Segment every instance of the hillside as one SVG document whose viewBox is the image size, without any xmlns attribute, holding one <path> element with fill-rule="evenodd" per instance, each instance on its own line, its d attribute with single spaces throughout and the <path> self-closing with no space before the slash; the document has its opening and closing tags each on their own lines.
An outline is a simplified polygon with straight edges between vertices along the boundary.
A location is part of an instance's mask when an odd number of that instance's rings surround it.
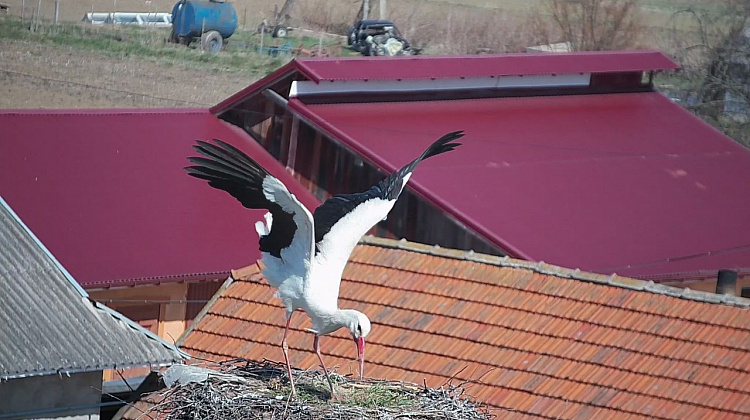
<svg viewBox="0 0 750 420">
<path fill-rule="evenodd" d="M 118 108 L 207 107 L 215 104 L 241 89 L 280 65 L 283 61 L 271 58 L 246 57 L 241 54 L 202 55 L 197 50 L 163 42 L 167 35 L 167 29 L 96 27 L 67 24 L 56 26 L 45 24 L 36 32 L 31 32 L 17 17 L 0 15 L 0 108 Z"/>
</svg>

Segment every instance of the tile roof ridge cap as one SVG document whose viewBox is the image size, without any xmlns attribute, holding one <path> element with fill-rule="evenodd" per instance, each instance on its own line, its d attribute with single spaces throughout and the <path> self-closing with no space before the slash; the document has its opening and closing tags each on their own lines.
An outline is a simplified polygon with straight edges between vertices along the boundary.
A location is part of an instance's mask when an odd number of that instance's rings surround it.
<svg viewBox="0 0 750 420">
<path fill-rule="evenodd" d="M 737 296 L 724 295 L 655 283 L 650 280 L 643 280 L 620 276 L 615 273 L 607 275 L 583 271 L 578 268 L 571 269 L 549 264 L 543 261 L 535 262 L 513 258 L 506 256 L 502 257 L 488 254 L 478 253 L 472 250 L 466 251 L 440 247 L 439 245 L 428 245 L 409 241 L 403 238 L 399 240 L 365 235 L 360 240 L 358 244 L 397 249 L 458 260 L 464 260 L 502 267 L 526 269 L 541 274 L 582 281 L 662 295 L 700 302 L 724 305 L 750 309 L 750 299 Z"/>
</svg>

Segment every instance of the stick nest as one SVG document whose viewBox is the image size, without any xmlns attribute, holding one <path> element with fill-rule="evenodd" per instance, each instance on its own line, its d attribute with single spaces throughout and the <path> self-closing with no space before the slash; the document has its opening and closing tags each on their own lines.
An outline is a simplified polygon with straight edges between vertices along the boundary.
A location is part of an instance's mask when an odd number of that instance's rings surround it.
<svg viewBox="0 0 750 420">
<path fill-rule="evenodd" d="M 290 398 L 290 389 L 284 364 L 265 360 L 261 362 L 237 359 L 230 361 L 211 365 L 207 376 L 198 381 L 177 382 L 165 390 L 150 395 L 150 400 L 158 402 L 138 418 L 183 419 L 289 419 L 293 420 L 342 419 L 436 419 L 485 420 L 494 418 L 487 408 L 465 396 L 463 386 L 445 385 L 438 389 L 402 382 L 370 379 L 360 380 L 332 373 L 331 378 L 340 397 L 339 401 L 330 401 L 329 387 L 321 370 L 306 371 L 294 370 L 297 398 Z"/>
</svg>

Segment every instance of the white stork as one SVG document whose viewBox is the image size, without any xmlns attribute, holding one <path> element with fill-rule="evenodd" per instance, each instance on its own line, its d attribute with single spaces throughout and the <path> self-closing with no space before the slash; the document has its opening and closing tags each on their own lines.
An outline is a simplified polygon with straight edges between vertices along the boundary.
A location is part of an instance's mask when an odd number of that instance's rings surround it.
<svg viewBox="0 0 750 420">
<path fill-rule="evenodd" d="M 220 140 L 214 140 L 216 144 L 200 141 L 192 147 L 203 156 L 187 158 L 194 165 L 185 168 L 189 175 L 206 180 L 210 186 L 228 192 L 248 209 L 267 209 L 264 222 L 256 222 L 264 266 L 263 274 L 270 284 L 279 290 L 276 295 L 286 308 L 286 322 L 282 345 L 293 396 L 296 395 L 286 340 L 291 318 L 296 309 L 303 309 L 311 319 L 315 350 L 330 386 L 332 399 L 337 397 L 320 352 L 319 337 L 346 327 L 357 345 L 360 379 L 364 369 L 365 338 L 372 327 L 367 315 L 355 310 L 338 308 L 339 287 L 343 270 L 353 249 L 361 237 L 379 221 L 386 218 L 418 163 L 430 157 L 452 150 L 461 143 L 450 143 L 464 135 L 461 130 L 443 136 L 427 148 L 419 157 L 362 193 L 337 195 L 327 200 L 311 214 L 282 183 L 240 150 Z"/>
</svg>

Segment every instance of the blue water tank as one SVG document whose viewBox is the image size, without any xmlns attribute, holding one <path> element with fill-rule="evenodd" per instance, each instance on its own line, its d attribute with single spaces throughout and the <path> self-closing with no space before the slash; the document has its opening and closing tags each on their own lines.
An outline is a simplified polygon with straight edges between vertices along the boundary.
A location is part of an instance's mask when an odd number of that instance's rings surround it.
<svg viewBox="0 0 750 420">
<path fill-rule="evenodd" d="M 213 31 L 219 32 L 224 39 L 228 38 L 233 34 L 237 27 L 237 15 L 233 6 L 229 3 L 213 1 L 203 1 L 183 0 L 175 4 L 172 11 L 172 24 L 175 35 L 179 37 L 200 37 L 204 32 Z"/>
</svg>

